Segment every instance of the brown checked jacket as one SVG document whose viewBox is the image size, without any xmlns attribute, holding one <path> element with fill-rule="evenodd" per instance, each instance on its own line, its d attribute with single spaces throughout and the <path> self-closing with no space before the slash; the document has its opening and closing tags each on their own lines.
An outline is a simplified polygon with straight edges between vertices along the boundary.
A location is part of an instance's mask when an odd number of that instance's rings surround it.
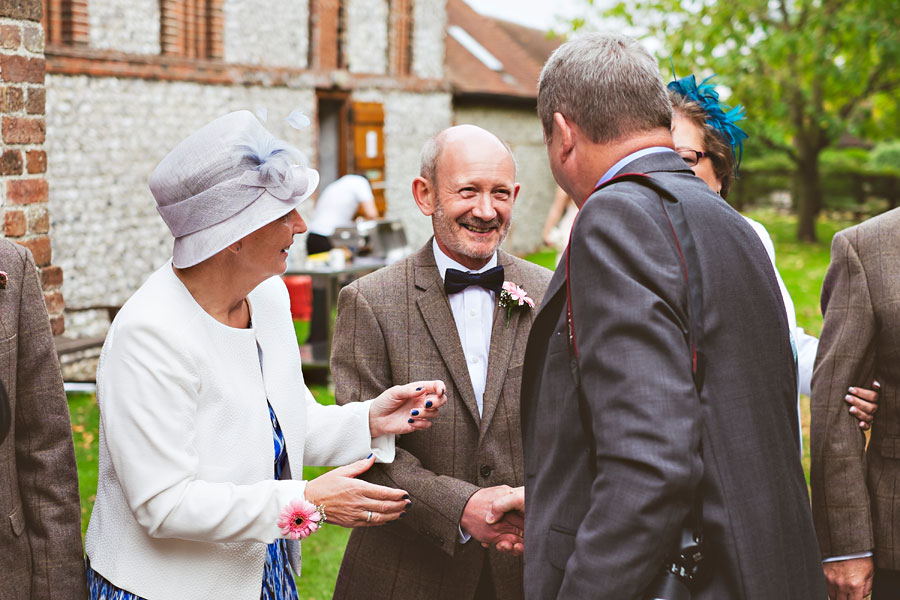
<svg viewBox="0 0 900 600">
<path fill-rule="evenodd" d="M 900 209 L 895 209 L 836 234 L 832 242 L 831 261 L 823 286 L 821 304 L 824 321 L 811 388 L 811 477 L 813 514 L 822 557 L 833 557 L 873 550 L 876 564 L 883 569 L 900 570 L 900 456 Z M 881 383 L 880 404 L 868 444 L 854 417 L 848 413 L 843 399 L 850 386 L 868 387 L 874 377 Z"/>
<path fill-rule="evenodd" d="M 8 396 L 12 418 L 8 436 L 0 445 L 0 512 L 4 520 L 0 524 L 0 600 L 69 600 L 87 598 L 80 531 L 80 509 L 76 468 L 68 406 L 37 271 L 29 250 L 0 239 L 0 269 L 8 273 L 6 287 L 0 290 L 0 378 Z"/>
<path fill-rule="evenodd" d="M 472 598 L 487 564 L 499 599 L 523 598 L 521 559 L 483 548 L 475 539 L 461 545 L 458 528 L 466 501 L 480 488 L 503 484 L 523 486 L 519 401 L 525 345 L 536 309 L 514 309 L 507 327 L 506 309 L 495 308 L 483 406 L 483 416 L 479 416 L 465 358 L 449 304 L 429 241 L 421 250 L 406 259 L 350 284 L 340 294 L 331 364 L 338 403 L 368 400 L 392 385 L 418 380 L 441 379 L 447 386 L 448 401 L 429 429 L 399 438 L 396 459 L 391 465 L 375 465 L 365 476 L 370 481 L 408 490 L 413 504 L 406 518 L 380 527 L 356 529 L 351 535 L 335 590 L 335 598 L 430 599 L 465 600 Z M 542 298 L 551 272 L 500 251 L 497 262 L 505 269 L 505 279 L 521 286 L 536 302 Z"/>
</svg>

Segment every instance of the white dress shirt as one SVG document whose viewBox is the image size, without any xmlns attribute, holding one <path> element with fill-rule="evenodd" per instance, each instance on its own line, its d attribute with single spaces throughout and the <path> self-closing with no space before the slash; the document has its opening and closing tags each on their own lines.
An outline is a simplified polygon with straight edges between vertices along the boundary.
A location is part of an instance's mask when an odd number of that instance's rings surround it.
<svg viewBox="0 0 900 600">
<path fill-rule="evenodd" d="M 486 384 L 486 378 L 496 294 L 479 286 L 472 285 L 460 292 L 447 295 L 466 361 L 479 414 L 483 413 L 483 396 Z M 448 257 L 433 238 L 432 244 L 435 261 L 443 282 L 447 268 L 454 268 L 464 272 L 481 273 L 498 265 L 496 251 L 486 265 L 477 270 L 469 269 Z M 459 542 L 465 544 L 472 537 L 459 525 Z"/>
<path fill-rule="evenodd" d="M 460 292 L 448 295 L 449 302 L 466 360 L 479 414 L 482 414 L 492 327 L 494 311 L 496 304 L 496 294 L 481 287 L 473 285 Z M 434 239 L 433 252 L 438 269 L 443 281 L 447 268 L 454 268 L 464 272 L 481 273 L 498 265 L 496 252 L 484 267 L 477 270 L 469 269 L 453 260 L 443 253 Z"/>
</svg>

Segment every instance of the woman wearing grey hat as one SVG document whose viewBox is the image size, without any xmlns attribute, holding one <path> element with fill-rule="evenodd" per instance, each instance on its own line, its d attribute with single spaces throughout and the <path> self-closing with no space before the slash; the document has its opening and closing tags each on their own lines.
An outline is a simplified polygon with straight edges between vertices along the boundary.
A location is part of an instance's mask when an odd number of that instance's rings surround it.
<svg viewBox="0 0 900 600">
<path fill-rule="evenodd" d="M 280 279 L 294 235 L 307 229 L 295 208 L 314 191 L 319 174 L 304 166 L 302 153 L 268 133 L 252 114 L 242 110 L 216 119 L 180 143 L 156 168 L 149 183 L 161 215 L 175 238 L 173 260 L 154 273 L 120 310 L 107 335 L 97 372 L 98 402 L 101 413 L 98 492 L 86 538 L 87 569 L 91 598 L 153 599 L 194 598 L 297 598 L 290 566 L 300 573 L 300 543 L 326 521 L 348 527 L 378 525 L 403 516 L 409 504 L 406 492 L 354 479 L 376 461 L 393 461 L 394 435 L 427 428 L 446 398 L 440 380 L 393 387 L 367 403 L 325 407 L 317 404 L 303 383 L 299 354 L 291 323 L 287 291 Z M 316 465 L 349 464 L 307 482 L 301 480 L 303 462 Z"/>
</svg>

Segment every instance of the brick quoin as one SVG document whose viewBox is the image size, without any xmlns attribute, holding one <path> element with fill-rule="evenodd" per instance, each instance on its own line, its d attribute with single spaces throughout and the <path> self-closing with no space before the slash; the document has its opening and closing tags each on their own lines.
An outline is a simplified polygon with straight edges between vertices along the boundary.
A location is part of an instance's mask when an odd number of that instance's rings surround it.
<svg viewBox="0 0 900 600">
<path fill-rule="evenodd" d="M 21 154 L 19 150 L 4 150 L 0 156 L 0 176 L 21 175 L 23 168 L 23 163 Z"/>
<path fill-rule="evenodd" d="M 32 150 L 26 152 L 26 169 L 29 174 L 37 174 L 46 172 L 47 164 L 47 155 L 45 151 Z"/>
<path fill-rule="evenodd" d="M 0 26 L 0 48 L 11 50 L 17 50 L 21 44 L 22 38 L 21 28 L 17 25 L 9 25 L 5 24 Z"/>
<path fill-rule="evenodd" d="M 49 266 L 51 259 L 51 246 L 49 237 L 44 236 L 28 240 L 17 240 L 19 244 L 27 248 L 31 251 L 34 258 L 35 264 L 39 267 Z"/>
<path fill-rule="evenodd" d="M 28 114 L 39 115 L 43 115 L 45 112 L 46 97 L 45 88 L 41 87 L 33 87 L 28 89 L 26 104 L 26 111 Z"/>
<path fill-rule="evenodd" d="M 61 267 L 55 266 L 48 266 L 40 269 L 42 288 L 46 291 L 51 291 L 61 286 L 63 282 L 63 272 Z"/>
<path fill-rule="evenodd" d="M 46 202 L 48 198 L 48 182 L 44 179 L 21 179 L 7 181 L 7 199 L 10 203 L 22 205 L 42 202 Z"/>
<path fill-rule="evenodd" d="M 6 236 L 11 238 L 24 236 L 26 232 L 26 218 L 23 210 L 7 210 L 4 216 L 4 232 Z"/>
<path fill-rule="evenodd" d="M 42 27 L 36 24 L 26 24 L 24 27 L 24 43 L 27 50 L 34 53 L 44 53 L 44 35 Z"/>
<path fill-rule="evenodd" d="M 29 58 L 17 55 L 2 55 L 0 58 L 0 70 L 4 81 L 11 82 L 44 83 L 45 62 L 44 58 Z"/>
<path fill-rule="evenodd" d="M 52 316 L 50 318 L 51 331 L 53 336 L 58 336 L 62 335 L 65 331 L 65 321 L 63 313 L 58 315 Z"/>
<path fill-rule="evenodd" d="M 45 303 L 49 314 L 62 313 L 64 306 L 62 291 L 56 290 L 54 291 L 45 291 L 44 294 Z"/>
<path fill-rule="evenodd" d="M 45 140 L 45 122 L 43 118 L 30 118 L 10 117 L 4 116 L 2 122 L 2 133 L 3 141 L 9 144 L 42 144 Z"/>
<path fill-rule="evenodd" d="M 38 210 L 30 215 L 28 219 L 28 232 L 32 234 L 45 234 L 49 233 L 50 226 L 49 217 L 49 211 L 45 208 L 39 208 Z"/>
<path fill-rule="evenodd" d="M 25 107 L 24 91 L 20 86 L 0 86 L 0 113 L 9 113 L 21 111 Z"/>
</svg>

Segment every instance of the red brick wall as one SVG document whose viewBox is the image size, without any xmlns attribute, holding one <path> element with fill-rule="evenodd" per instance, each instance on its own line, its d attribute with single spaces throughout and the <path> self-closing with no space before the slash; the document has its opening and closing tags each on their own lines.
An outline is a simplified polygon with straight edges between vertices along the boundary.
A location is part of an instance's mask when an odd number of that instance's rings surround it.
<svg viewBox="0 0 900 600">
<path fill-rule="evenodd" d="M 411 61 L 411 42 L 412 0 L 389 0 L 390 11 L 389 22 L 389 72 L 394 75 L 402 76 L 409 74 Z"/>
<path fill-rule="evenodd" d="M 61 43 L 78 46 L 88 46 L 89 39 L 88 0 L 43 0 L 43 13 L 42 24 L 44 28 L 47 43 L 54 44 Z"/>
<path fill-rule="evenodd" d="M 161 49 L 163 54 L 190 58 L 211 59 L 220 59 L 224 57 L 224 0 L 160 0 L 161 16 Z"/>
<path fill-rule="evenodd" d="M 46 179 L 47 157 L 43 147 L 46 132 L 44 75 L 45 71 L 44 35 L 41 23 L 41 0 L 17 0 L 0 8 L 0 146 L 0 212 L 2 216 L 2 235 L 30 249 L 39 268 L 53 333 L 58 336 L 64 332 L 62 285 L 62 270 L 52 264 L 48 194 L 48 184 Z M 86 1 L 70 3 L 86 6 Z M 59 4 L 59 0 L 46 0 L 51 3 Z"/>
</svg>

